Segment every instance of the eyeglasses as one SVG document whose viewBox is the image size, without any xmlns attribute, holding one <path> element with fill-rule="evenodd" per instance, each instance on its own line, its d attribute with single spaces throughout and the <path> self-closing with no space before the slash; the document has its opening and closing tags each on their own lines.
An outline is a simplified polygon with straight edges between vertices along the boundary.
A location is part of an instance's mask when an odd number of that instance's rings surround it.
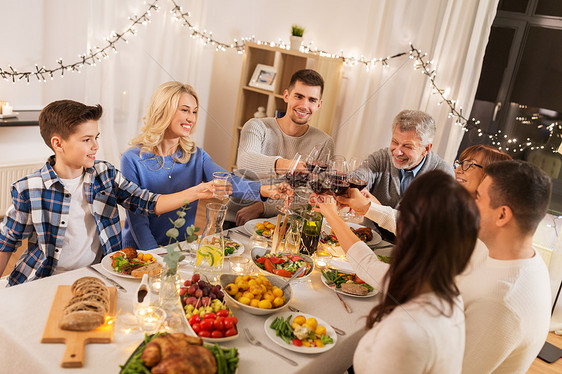
<svg viewBox="0 0 562 374">
<path fill-rule="evenodd" d="M 454 169 L 456 169 L 460 166 L 463 171 L 467 171 L 473 166 L 477 167 L 481 169 L 483 168 L 483 166 L 467 160 L 465 160 L 461 162 L 457 160 L 455 160 L 454 163 Z"/>
</svg>

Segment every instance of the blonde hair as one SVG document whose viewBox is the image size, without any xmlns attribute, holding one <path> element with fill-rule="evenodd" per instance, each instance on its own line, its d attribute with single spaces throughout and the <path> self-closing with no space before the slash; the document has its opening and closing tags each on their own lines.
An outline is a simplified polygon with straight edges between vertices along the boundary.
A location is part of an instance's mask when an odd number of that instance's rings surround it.
<svg viewBox="0 0 562 374">
<path fill-rule="evenodd" d="M 142 119 L 144 124 L 139 135 L 130 142 L 131 145 L 141 147 L 140 154 L 149 152 L 158 155 L 160 151 L 159 146 L 164 136 L 164 133 L 170 124 L 177 110 L 180 98 L 183 93 L 188 94 L 194 97 L 198 107 L 199 103 L 197 94 L 194 89 L 190 85 L 175 81 L 170 81 L 160 85 L 154 92 L 151 97 L 146 114 Z M 188 136 L 179 138 L 178 150 L 182 150 L 180 155 L 177 151 L 173 158 L 178 162 L 183 163 L 189 161 L 190 157 L 196 150 L 195 142 Z"/>
</svg>

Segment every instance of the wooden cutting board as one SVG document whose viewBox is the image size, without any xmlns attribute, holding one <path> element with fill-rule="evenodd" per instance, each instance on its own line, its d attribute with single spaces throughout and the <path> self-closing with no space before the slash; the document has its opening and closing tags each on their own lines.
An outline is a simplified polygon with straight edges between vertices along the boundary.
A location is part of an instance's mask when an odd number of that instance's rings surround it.
<svg viewBox="0 0 562 374">
<path fill-rule="evenodd" d="M 113 339 L 114 323 L 108 323 L 106 317 L 106 323 L 96 329 L 89 331 L 74 331 L 64 330 L 59 328 L 59 322 L 62 318 L 64 309 L 71 298 L 73 296 L 70 285 L 60 285 L 57 289 L 44 330 L 41 343 L 65 343 L 66 347 L 61 364 L 61 366 L 67 368 L 80 367 L 84 366 L 85 345 L 89 343 L 111 343 Z M 116 301 L 116 297 L 117 291 L 115 287 L 108 287 L 110 295 L 110 310 L 108 316 L 115 317 Z"/>
</svg>

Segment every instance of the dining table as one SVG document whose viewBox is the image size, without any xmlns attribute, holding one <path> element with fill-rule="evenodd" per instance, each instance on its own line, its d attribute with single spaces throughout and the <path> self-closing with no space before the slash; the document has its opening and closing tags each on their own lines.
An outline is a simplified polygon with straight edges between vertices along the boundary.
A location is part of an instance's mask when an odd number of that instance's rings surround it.
<svg viewBox="0 0 562 374">
<path fill-rule="evenodd" d="M 102 277 L 87 267 L 73 270 L 15 286 L 0 289 L 0 350 L 3 372 L 24 373 L 118 373 L 123 365 L 143 340 L 145 334 L 138 329 L 129 327 L 124 321 L 129 321 L 132 316 L 136 291 L 141 279 L 124 278 L 103 268 L 100 263 L 92 266 L 120 284 L 126 290 L 117 292 L 116 306 L 117 314 L 115 321 L 113 341 L 105 344 L 91 343 L 85 346 L 84 366 L 77 368 L 61 368 L 61 361 L 65 348 L 64 344 L 40 343 L 57 287 L 61 285 L 70 285 L 79 278 L 86 276 Z M 359 341 L 366 331 L 366 317 L 375 304 L 379 302 L 380 295 L 362 298 L 343 295 L 342 298 L 352 311 L 347 311 L 336 293 L 321 281 L 321 272 L 317 267 L 308 278 L 291 283 L 293 295 L 289 305 L 303 313 L 310 314 L 344 331 L 346 335 L 338 335 L 334 346 L 325 352 L 312 354 L 291 351 L 276 344 L 265 334 L 265 322 L 268 317 L 250 314 L 231 305 L 231 309 L 238 320 L 239 335 L 236 339 L 219 344 L 225 348 L 237 347 L 239 355 L 239 373 L 344 373 L 351 366 L 355 349 Z M 293 366 L 276 355 L 258 346 L 250 344 L 242 332 L 246 328 L 264 345 L 297 362 L 298 366 Z M 248 237 L 232 230 L 230 236 L 245 246 L 242 256 L 249 257 L 252 248 L 248 248 Z M 182 262 L 179 267 L 179 274 L 184 279 L 189 279 L 193 273 L 193 266 Z M 260 270 L 250 261 L 248 273 L 255 273 Z M 232 272 L 227 258 L 223 272 Z M 162 247 L 151 251 L 155 256 L 164 252 Z"/>
</svg>

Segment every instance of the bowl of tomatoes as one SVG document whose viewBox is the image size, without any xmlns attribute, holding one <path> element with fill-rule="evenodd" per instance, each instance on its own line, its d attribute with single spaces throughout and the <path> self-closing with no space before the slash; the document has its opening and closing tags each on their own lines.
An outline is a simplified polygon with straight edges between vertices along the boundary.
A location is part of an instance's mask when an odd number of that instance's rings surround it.
<svg viewBox="0 0 562 374">
<path fill-rule="evenodd" d="M 251 257 L 254 264 L 264 273 L 278 276 L 286 279 L 291 277 L 300 267 L 305 266 L 307 270 L 297 279 L 306 279 L 311 274 L 314 269 L 314 261 L 310 256 L 302 254 L 282 253 L 271 253 L 271 251 L 267 249 L 259 247 L 254 247 L 251 252 Z"/>
</svg>

